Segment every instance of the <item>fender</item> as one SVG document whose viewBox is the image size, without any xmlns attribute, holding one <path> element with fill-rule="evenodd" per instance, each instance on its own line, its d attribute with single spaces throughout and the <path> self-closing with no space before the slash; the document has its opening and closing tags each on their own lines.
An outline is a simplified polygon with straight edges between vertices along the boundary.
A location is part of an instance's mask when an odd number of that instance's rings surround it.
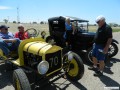
<svg viewBox="0 0 120 90">
<path fill-rule="evenodd" d="M 117 40 L 113 39 L 112 38 L 112 43 L 120 44 L 119 43 Z"/>
</svg>

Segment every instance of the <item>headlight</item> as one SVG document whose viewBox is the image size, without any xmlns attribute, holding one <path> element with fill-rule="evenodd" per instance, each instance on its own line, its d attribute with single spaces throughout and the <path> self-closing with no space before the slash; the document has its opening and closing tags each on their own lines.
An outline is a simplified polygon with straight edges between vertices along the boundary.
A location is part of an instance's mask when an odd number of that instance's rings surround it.
<svg viewBox="0 0 120 90">
<path fill-rule="evenodd" d="M 73 59 L 73 55 L 71 51 L 69 51 L 68 54 L 68 60 L 72 61 L 71 60 Z"/>
<path fill-rule="evenodd" d="M 41 61 L 38 65 L 37 69 L 38 69 L 39 74 L 43 75 L 46 74 L 49 68 L 49 63 L 46 61 Z"/>
</svg>

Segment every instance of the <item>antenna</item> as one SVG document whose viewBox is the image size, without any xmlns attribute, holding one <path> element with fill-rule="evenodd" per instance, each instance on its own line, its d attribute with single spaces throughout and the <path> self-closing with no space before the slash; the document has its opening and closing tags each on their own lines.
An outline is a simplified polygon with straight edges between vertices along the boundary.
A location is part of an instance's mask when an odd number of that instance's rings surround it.
<svg viewBox="0 0 120 90">
<path fill-rule="evenodd" d="M 17 7 L 17 23 L 21 22 L 20 21 L 19 12 L 19 7 Z"/>
</svg>

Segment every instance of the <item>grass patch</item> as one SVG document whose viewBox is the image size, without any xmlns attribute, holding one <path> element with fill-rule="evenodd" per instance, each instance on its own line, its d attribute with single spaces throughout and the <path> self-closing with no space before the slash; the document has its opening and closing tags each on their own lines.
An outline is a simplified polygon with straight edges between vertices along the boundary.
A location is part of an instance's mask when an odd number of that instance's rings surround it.
<svg viewBox="0 0 120 90">
<path fill-rule="evenodd" d="M 120 29 L 114 29 L 113 27 L 113 32 L 120 32 Z"/>
<path fill-rule="evenodd" d="M 115 28 L 117 27 L 112 27 L 113 32 L 120 32 L 120 27 Z M 96 27 L 92 28 L 94 27 L 91 28 L 90 26 L 89 31 L 92 32 L 96 32 L 97 28 L 98 27 L 94 28 Z"/>
</svg>

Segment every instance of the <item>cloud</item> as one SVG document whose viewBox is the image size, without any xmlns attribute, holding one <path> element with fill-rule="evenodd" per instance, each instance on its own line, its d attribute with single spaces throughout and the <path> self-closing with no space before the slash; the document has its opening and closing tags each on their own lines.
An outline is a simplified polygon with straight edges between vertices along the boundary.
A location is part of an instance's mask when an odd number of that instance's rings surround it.
<svg viewBox="0 0 120 90">
<path fill-rule="evenodd" d="M 13 8 L 5 6 L 0 6 L 0 10 L 4 10 L 11 9 Z"/>
</svg>

